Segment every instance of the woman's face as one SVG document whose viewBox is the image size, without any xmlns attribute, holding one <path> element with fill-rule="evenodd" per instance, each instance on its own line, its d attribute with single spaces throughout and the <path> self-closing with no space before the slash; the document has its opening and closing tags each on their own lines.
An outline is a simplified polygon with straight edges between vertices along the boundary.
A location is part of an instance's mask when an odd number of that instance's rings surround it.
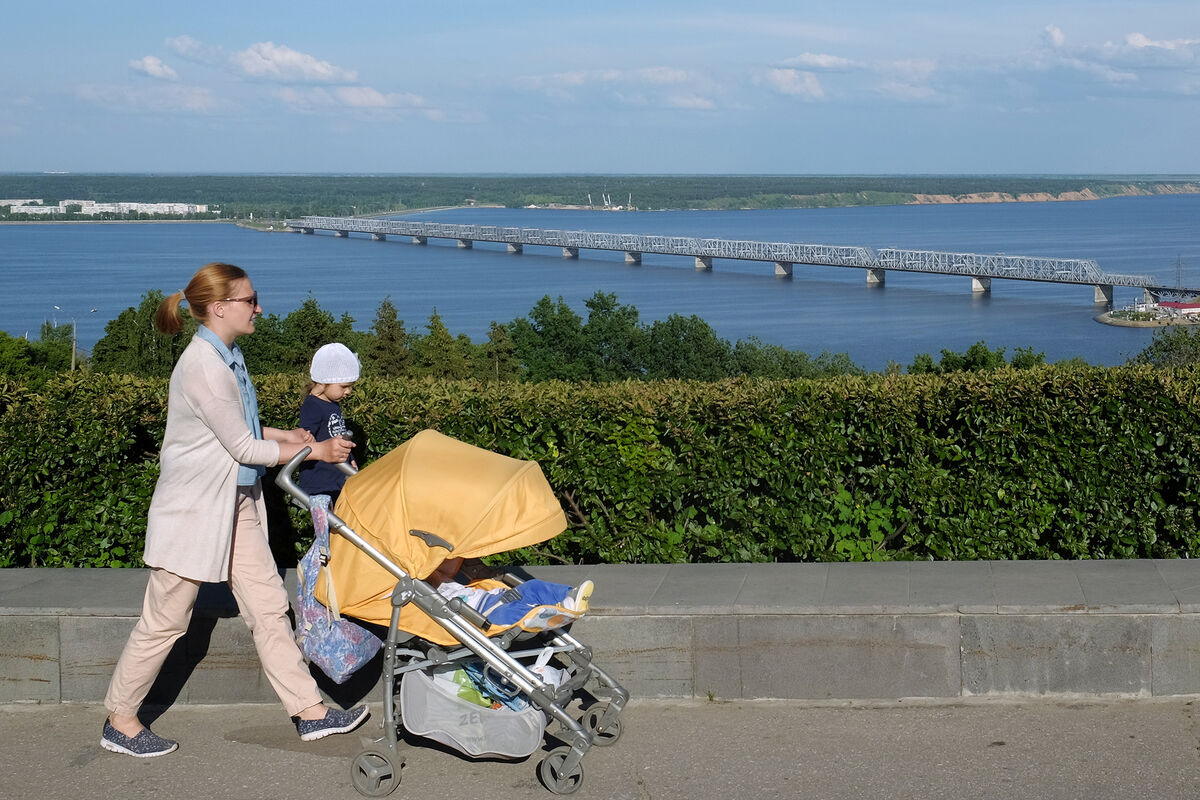
<svg viewBox="0 0 1200 800">
<path fill-rule="evenodd" d="M 211 308 L 210 317 L 215 317 L 219 325 L 234 338 L 254 332 L 256 317 L 261 311 L 256 293 L 249 278 L 242 278 L 232 283 L 228 298 L 216 301 Z"/>
</svg>

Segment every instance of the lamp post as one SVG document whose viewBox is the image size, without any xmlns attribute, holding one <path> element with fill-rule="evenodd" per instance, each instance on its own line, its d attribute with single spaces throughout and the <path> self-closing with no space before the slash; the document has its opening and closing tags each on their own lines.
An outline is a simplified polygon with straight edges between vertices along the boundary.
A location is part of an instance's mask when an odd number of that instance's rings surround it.
<svg viewBox="0 0 1200 800">
<path fill-rule="evenodd" d="M 70 371 L 75 371 L 76 367 L 77 322 L 76 315 L 71 315 L 72 325 L 71 356 L 71 360 Z M 53 308 L 57 311 L 64 310 L 59 306 L 54 304 Z M 88 313 L 96 313 L 98 309 L 92 307 Z M 55 319 L 54 324 L 57 328 L 57 320 Z"/>
</svg>

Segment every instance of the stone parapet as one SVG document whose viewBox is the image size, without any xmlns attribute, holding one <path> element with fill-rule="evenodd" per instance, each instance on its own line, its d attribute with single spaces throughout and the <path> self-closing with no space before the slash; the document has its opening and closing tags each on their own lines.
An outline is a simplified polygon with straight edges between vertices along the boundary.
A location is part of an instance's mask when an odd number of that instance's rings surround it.
<svg viewBox="0 0 1200 800">
<path fill-rule="evenodd" d="M 574 636 L 592 647 L 597 662 L 639 697 L 770 698 L 853 701 L 934 698 L 1041 696 L 1154 697 L 1200 694 L 1200 569 L 1188 561 L 1130 561 L 1080 562 L 937 562 L 850 564 L 596 565 L 528 568 L 530 575 L 564 583 L 595 580 L 592 611 L 575 626 Z M 0 702 L 98 702 L 103 698 L 112 669 L 139 612 L 146 579 L 145 570 L 31 569 L 0 571 Z M 162 703 L 276 702 L 230 594 L 223 585 L 206 585 L 188 635 L 176 646 L 149 701 Z M 323 681 L 322 688 L 338 703 L 377 698 L 377 662 L 341 687 Z"/>
</svg>

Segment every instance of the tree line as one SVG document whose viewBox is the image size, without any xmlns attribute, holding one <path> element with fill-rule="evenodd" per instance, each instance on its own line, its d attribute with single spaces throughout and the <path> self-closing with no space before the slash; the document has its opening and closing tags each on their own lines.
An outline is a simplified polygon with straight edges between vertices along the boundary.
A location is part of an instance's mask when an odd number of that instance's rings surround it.
<svg viewBox="0 0 1200 800">
<path fill-rule="evenodd" d="M 209 204 L 225 219 L 282 219 L 314 214 L 343 215 L 368 214 L 474 203 L 520 208 L 531 204 L 587 204 L 590 193 L 595 204 L 602 205 L 601 194 L 643 209 L 712 209 L 876 205 L 911 202 L 913 194 L 1040 193 L 1061 194 L 1089 189 L 1100 196 L 1121 193 L 1130 185 L 1152 192 L 1161 185 L 1188 185 L 1188 179 L 1119 178 L 1098 176 L 973 176 L 633 175 L 382 175 L 193 175 L 8 175 L 0 175 L 0 197 L 40 197 L 52 203 L 69 199 L 88 199 L 97 201 L 184 202 Z"/>
<path fill-rule="evenodd" d="M 351 315 L 335 316 L 311 296 L 289 314 L 267 314 L 258 320 L 255 333 L 238 340 L 252 374 L 306 374 L 312 354 L 323 344 L 341 341 L 361 356 L 364 376 L 445 380 L 601 382 L 674 379 L 712 381 L 733 377 L 788 379 L 867 374 L 845 354 L 824 352 L 814 357 L 752 338 L 733 342 L 721 338 L 701 317 L 676 315 L 644 324 L 635 306 L 620 303 L 615 293 L 597 292 L 585 301 L 586 319 L 560 298 L 542 297 L 527 314 L 505 324 L 493 321 L 483 343 L 450 331 L 435 308 L 423 326 L 406 325 L 389 297 L 381 301 L 369 330 L 357 330 Z M 90 355 L 75 353 L 79 368 L 107 373 L 166 378 L 195 330 L 196 323 L 188 317 L 184 332 L 168 337 L 153 331 L 153 315 L 165 295 L 155 289 L 109 322 Z M 38 383 L 72 367 L 72 326 L 46 321 L 35 341 L 0 333 L 0 374 Z M 1003 368 L 1026 369 L 1046 364 L 1044 353 L 1018 347 L 1009 358 L 1003 348 L 991 349 L 981 340 L 960 353 L 944 348 L 939 355 L 920 353 L 908 366 L 889 362 L 885 374 L 943 374 L 988 371 Z M 1190 328 L 1158 329 L 1151 344 L 1128 362 L 1164 367 L 1200 364 L 1200 331 Z M 1082 358 L 1057 362 L 1057 366 L 1088 366 Z"/>
</svg>

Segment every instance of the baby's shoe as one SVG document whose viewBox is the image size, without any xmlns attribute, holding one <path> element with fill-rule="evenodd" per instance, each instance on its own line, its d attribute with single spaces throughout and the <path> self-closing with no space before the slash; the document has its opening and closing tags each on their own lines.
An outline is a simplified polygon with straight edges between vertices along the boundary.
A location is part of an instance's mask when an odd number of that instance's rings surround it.
<svg viewBox="0 0 1200 800">
<path fill-rule="evenodd" d="M 592 580 L 586 580 L 578 586 L 572 589 L 562 604 L 564 608 L 582 614 L 588 610 L 590 602 L 590 598 L 595 587 Z"/>
</svg>

